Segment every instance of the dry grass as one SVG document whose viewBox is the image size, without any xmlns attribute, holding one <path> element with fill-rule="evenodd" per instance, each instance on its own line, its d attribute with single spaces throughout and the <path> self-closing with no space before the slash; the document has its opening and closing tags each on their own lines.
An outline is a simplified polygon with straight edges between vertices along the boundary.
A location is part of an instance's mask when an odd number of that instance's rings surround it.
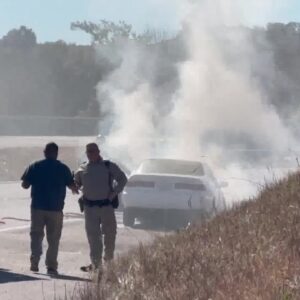
<svg viewBox="0 0 300 300">
<path fill-rule="evenodd" d="M 81 299 L 197 299 L 211 299 L 215 300 L 224 299 L 273 299 L 283 300 L 300 299 L 300 259 L 299 255 L 300 237 L 300 174 L 295 174 L 286 179 L 266 187 L 256 199 L 242 204 L 206 223 L 197 225 L 168 237 L 159 238 L 150 246 L 146 247 L 142 245 L 126 257 L 119 258 L 106 273 L 98 286 L 91 286 L 81 291 Z"/>
</svg>

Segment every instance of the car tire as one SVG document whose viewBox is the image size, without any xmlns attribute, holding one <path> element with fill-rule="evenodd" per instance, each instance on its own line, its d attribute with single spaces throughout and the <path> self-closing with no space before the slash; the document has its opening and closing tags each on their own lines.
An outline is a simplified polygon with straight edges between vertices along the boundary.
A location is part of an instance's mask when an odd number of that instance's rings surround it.
<svg viewBox="0 0 300 300">
<path fill-rule="evenodd" d="M 126 208 L 128 209 L 125 208 L 123 212 L 123 222 L 124 226 L 132 227 L 134 225 L 135 221 L 135 217 L 133 213 L 130 209 Z"/>
</svg>

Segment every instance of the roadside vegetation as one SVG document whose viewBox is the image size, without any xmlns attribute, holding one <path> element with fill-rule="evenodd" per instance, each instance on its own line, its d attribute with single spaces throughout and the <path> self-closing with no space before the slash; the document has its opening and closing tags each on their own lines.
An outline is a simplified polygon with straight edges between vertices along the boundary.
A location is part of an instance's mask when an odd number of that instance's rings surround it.
<svg viewBox="0 0 300 300">
<path fill-rule="evenodd" d="M 207 222 L 193 226 L 188 229 L 163 237 L 157 238 L 153 244 L 148 247 L 141 245 L 125 257 L 119 258 L 105 271 L 99 284 L 92 284 L 81 289 L 78 297 L 83 300 L 93 299 L 207 299 L 217 300 L 222 299 L 272 299 L 285 300 L 300 299 L 300 259 L 299 255 L 300 237 L 300 174 L 296 173 L 287 178 L 265 187 L 257 198 L 243 203 Z"/>
<path fill-rule="evenodd" d="M 137 60 L 134 67 L 139 74 L 137 84 L 146 81 L 152 89 L 155 107 L 162 117 L 172 107 L 174 94 L 179 87 L 178 65 L 190 60 L 184 40 L 189 34 L 185 28 L 171 36 L 164 32 L 148 29 L 138 35 L 132 26 L 124 22 L 114 22 L 103 20 L 95 23 L 83 20 L 70 23 L 71 30 L 78 30 L 87 34 L 92 42 L 88 45 L 69 44 L 62 40 L 40 43 L 40 37 L 25 24 L 18 28 L 13 28 L 0 38 L 0 122 L 0 134 L 5 135 L 45 135 L 49 134 L 82 135 L 93 135 L 98 129 L 98 122 L 92 123 L 92 128 L 79 129 L 86 126 L 84 122 L 77 127 L 67 119 L 60 125 L 51 118 L 103 118 L 107 112 L 106 103 L 111 98 L 107 94 L 96 89 L 98 84 L 102 85 L 121 65 L 124 59 L 132 59 L 121 55 L 119 40 L 136 42 L 145 60 Z M 274 108 L 281 119 L 299 135 L 298 122 L 299 108 L 298 101 L 300 93 L 299 84 L 300 76 L 299 67 L 300 23 L 271 23 L 262 28 L 243 28 L 243 34 L 251 40 L 250 54 L 255 50 L 249 76 L 255 78 L 260 85 L 261 93 L 266 96 L 266 104 Z M 222 45 L 228 66 L 235 66 L 236 46 L 232 39 L 236 29 L 232 28 L 220 28 L 220 33 L 224 38 Z M 266 66 L 258 62 L 267 62 L 272 58 L 270 64 L 275 66 L 266 71 Z M 244 144 L 245 133 L 238 140 L 238 144 Z M 34 117 L 33 124 L 28 121 Z M 247 146 L 253 147 L 251 143 Z"/>
</svg>

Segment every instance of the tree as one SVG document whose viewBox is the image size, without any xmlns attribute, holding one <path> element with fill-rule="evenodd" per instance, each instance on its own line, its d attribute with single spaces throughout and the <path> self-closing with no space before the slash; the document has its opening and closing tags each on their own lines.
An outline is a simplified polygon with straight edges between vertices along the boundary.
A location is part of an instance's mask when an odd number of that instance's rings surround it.
<svg viewBox="0 0 300 300">
<path fill-rule="evenodd" d="M 22 25 L 19 29 L 15 29 L 11 30 L 3 37 L 2 41 L 2 45 L 8 47 L 18 48 L 23 49 L 29 49 L 35 46 L 37 41 L 36 40 L 36 36 L 32 29 L 30 29 Z"/>
<path fill-rule="evenodd" d="M 101 44 L 106 45 L 113 42 L 117 39 L 121 38 L 132 39 L 136 39 L 137 36 L 136 33 L 132 31 L 132 26 L 124 22 L 125 21 L 120 21 L 117 23 L 105 20 L 101 20 L 99 24 L 94 24 L 96 23 L 86 21 L 80 22 L 79 21 L 71 23 L 71 30 L 81 30 L 91 35 L 93 43 L 97 43 Z"/>
<path fill-rule="evenodd" d="M 105 45 L 113 43 L 119 39 L 124 39 L 137 40 L 145 44 L 155 44 L 160 42 L 164 40 L 170 39 L 170 35 L 166 32 L 162 31 L 158 31 L 154 29 L 148 28 L 142 33 L 138 34 L 132 29 L 132 25 L 128 24 L 124 21 L 120 21 L 117 23 L 105 20 L 101 20 L 99 24 L 94 23 L 85 21 L 81 22 L 78 21 L 71 23 L 71 30 L 81 30 L 88 34 L 92 36 L 92 43 L 96 43 L 98 44 Z"/>
</svg>

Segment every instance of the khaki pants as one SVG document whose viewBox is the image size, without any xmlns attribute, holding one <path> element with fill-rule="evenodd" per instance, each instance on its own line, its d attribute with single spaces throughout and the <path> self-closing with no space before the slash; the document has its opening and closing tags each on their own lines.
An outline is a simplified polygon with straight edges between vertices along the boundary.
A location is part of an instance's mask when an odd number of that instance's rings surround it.
<svg viewBox="0 0 300 300">
<path fill-rule="evenodd" d="M 84 206 L 85 220 L 85 225 L 87 237 L 89 243 L 90 249 L 90 255 L 91 263 L 97 267 L 100 263 L 101 265 L 103 248 L 102 237 L 102 233 L 104 237 L 104 260 L 109 260 L 113 259 L 114 255 L 117 227 L 115 215 L 114 210 L 112 206 L 105 206 L 101 207 L 93 206 L 94 207 Z"/>
<path fill-rule="evenodd" d="M 31 264 L 38 265 L 40 258 L 42 254 L 42 243 L 44 236 L 44 229 L 46 226 L 46 236 L 48 244 L 48 249 L 46 255 L 46 264 L 47 268 L 51 268 L 56 270 L 58 265 L 57 259 L 58 253 L 59 243 L 61 235 L 63 223 L 63 212 L 49 211 L 43 210 L 31 209 L 31 228 L 30 232 L 31 240 Z"/>
</svg>

